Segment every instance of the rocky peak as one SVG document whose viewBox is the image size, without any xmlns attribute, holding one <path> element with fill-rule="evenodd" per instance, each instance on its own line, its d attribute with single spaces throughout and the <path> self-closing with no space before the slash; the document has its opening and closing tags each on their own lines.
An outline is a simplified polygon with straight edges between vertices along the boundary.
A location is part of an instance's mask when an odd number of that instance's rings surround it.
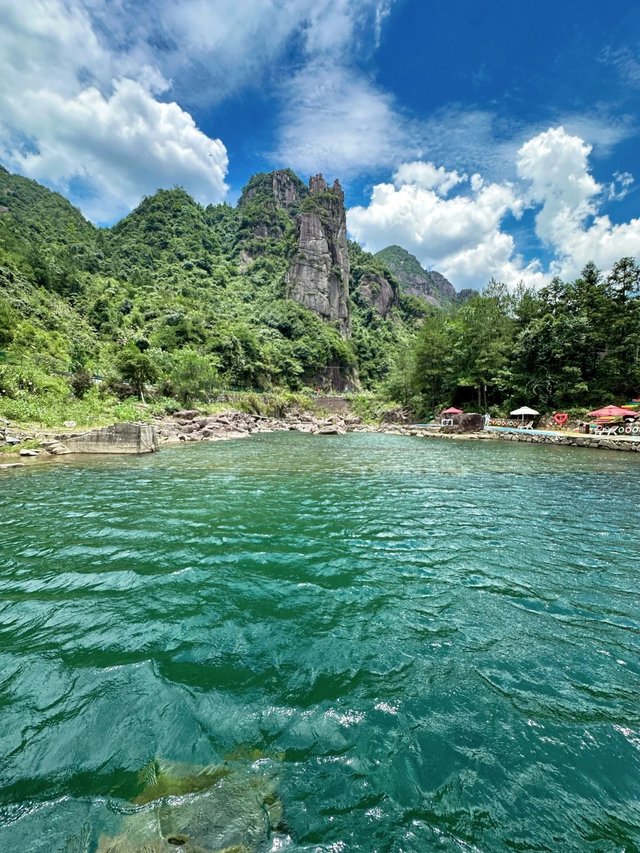
<svg viewBox="0 0 640 853">
<path fill-rule="evenodd" d="M 289 172 L 285 170 L 277 170 L 272 173 L 272 183 L 273 195 L 277 206 L 283 208 L 289 208 L 299 202 L 299 195 L 297 187 Z"/>
<path fill-rule="evenodd" d="M 328 188 L 325 180 L 322 174 L 318 173 L 317 175 L 310 177 L 309 182 L 309 187 L 310 193 L 319 193 L 326 192 Z"/>
<path fill-rule="evenodd" d="M 291 298 L 306 306 L 327 322 L 335 322 L 344 338 L 349 336 L 351 327 L 349 309 L 349 276 L 350 268 L 346 232 L 346 216 L 342 189 L 337 179 L 330 190 L 322 174 L 309 178 L 309 194 L 302 202 L 297 220 L 297 249 L 286 278 Z"/>
<path fill-rule="evenodd" d="M 245 186 L 238 203 L 239 208 L 245 207 L 252 202 L 256 202 L 287 210 L 296 206 L 307 193 L 307 188 L 294 172 L 288 169 L 281 169 L 268 173 L 259 173 L 253 176 Z"/>
</svg>

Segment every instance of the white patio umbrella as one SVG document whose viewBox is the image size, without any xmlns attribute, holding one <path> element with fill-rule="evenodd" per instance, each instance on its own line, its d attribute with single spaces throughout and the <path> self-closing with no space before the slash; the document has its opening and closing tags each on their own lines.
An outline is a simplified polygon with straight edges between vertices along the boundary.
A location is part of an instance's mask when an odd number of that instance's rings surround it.
<svg viewBox="0 0 640 853">
<path fill-rule="evenodd" d="M 535 416 L 539 415 L 539 412 L 527 406 L 523 406 L 519 408 L 510 412 L 510 416 L 521 416 L 523 422 L 525 416 Z"/>
</svg>

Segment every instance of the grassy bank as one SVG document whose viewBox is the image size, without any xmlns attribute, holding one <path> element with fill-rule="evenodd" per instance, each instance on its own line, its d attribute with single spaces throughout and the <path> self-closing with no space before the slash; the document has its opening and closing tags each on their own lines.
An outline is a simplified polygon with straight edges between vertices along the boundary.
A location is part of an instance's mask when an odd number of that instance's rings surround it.
<svg viewBox="0 0 640 853">
<path fill-rule="evenodd" d="M 71 421 L 78 428 L 92 428 L 120 422 L 150 422 L 155 418 L 168 416 L 184 408 L 195 408 L 207 414 L 214 414 L 231 409 L 269 417 L 283 417 L 291 410 L 314 412 L 319 412 L 312 392 L 276 391 L 272 392 L 222 391 L 211 401 L 193 401 L 186 405 L 174 399 L 165 397 L 149 397 L 145 403 L 135 397 L 129 397 L 123 400 L 97 389 L 90 389 L 82 399 L 54 394 L 32 394 L 21 392 L 13 397 L 0 397 L 0 417 L 23 429 L 51 429 L 62 428 Z"/>
</svg>

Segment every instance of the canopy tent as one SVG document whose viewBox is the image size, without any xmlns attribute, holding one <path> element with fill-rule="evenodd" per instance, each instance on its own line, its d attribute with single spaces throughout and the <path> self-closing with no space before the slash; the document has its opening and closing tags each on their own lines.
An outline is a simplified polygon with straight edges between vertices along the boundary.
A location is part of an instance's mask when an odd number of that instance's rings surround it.
<svg viewBox="0 0 640 853">
<path fill-rule="evenodd" d="M 452 406 L 441 412 L 441 415 L 451 415 L 462 414 L 464 410 L 461 410 Z"/>
<path fill-rule="evenodd" d="M 637 416 L 638 413 L 632 410 L 613 405 L 610 405 L 588 413 L 588 416 L 598 418 L 619 418 L 627 416 Z"/>
<path fill-rule="evenodd" d="M 510 412 L 510 416 L 535 416 L 539 415 L 539 412 L 527 406 L 523 406 L 519 408 Z"/>
</svg>

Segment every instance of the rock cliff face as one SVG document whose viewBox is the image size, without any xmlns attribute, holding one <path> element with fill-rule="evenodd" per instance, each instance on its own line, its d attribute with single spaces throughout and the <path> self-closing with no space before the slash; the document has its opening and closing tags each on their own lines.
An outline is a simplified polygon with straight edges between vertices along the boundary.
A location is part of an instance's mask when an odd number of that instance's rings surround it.
<svg viewBox="0 0 640 853">
<path fill-rule="evenodd" d="M 273 206 L 274 201 L 275 206 L 286 210 L 298 204 L 306 191 L 304 185 L 291 170 L 277 170 L 269 173 L 259 173 L 252 178 L 244 189 L 238 203 L 239 209 L 258 199 L 263 201 L 270 200 Z"/>
<path fill-rule="evenodd" d="M 358 293 L 361 299 L 367 303 L 383 318 L 387 317 L 392 307 L 397 304 L 398 298 L 396 290 L 388 280 L 383 275 L 367 274 L 361 278 L 358 287 Z"/>
<path fill-rule="evenodd" d="M 284 208 L 288 208 L 298 203 L 300 198 L 296 184 L 289 173 L 284 170 L 279 170 L 272 173 L 272 185 L 273 193 L 277 206 Z"/>
<path fill-rule="evenodd" d="M 300 213 L 297 218 L 296 253 L 287 273 L 286 280 L 290 297 L 316 313 L 326 322 L 336 322 L 343 337 L 350 337 L 351 327 L 349 309 L 349 276 L 350 268 L 346 232 L 346 217 L 344 205 L 344 194 L 338 181 L 329 189 L 322 175 L 317 175 L 309 181 L 309 194 L 302 203 Z"/>
</svg>

